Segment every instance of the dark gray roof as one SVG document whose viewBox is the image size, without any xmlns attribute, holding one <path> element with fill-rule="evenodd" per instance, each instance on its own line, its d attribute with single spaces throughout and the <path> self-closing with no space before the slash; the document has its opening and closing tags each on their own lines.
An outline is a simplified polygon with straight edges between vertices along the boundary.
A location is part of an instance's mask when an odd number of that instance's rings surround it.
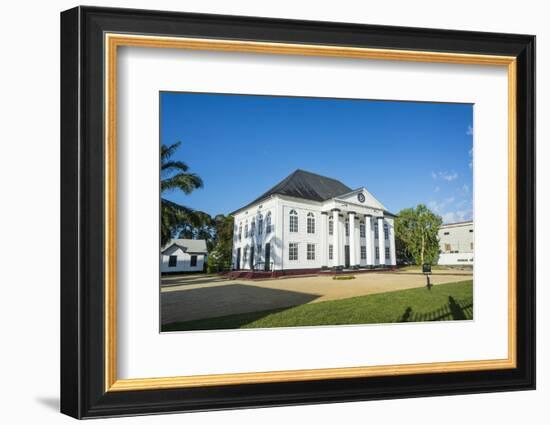
<svg viewBox="0 0 550 425">
<path fill-rule="evenodd" d="M 248 207 L 273 195 L 277 194 L 321 202 L 352 191 L 352 189 L 337 180 L 299 169 L 298 169 L 263 194 L 247 205 L 239 209 L 240 210 Z"/>
<path fill-rule="evenodd" d="M 186 253 L 201 254 L 207 254 L 207 248 L 206 241 L 202 239 L 198 240 L 188 239 L 172 239 L 160 250 L 163 252 L 165 251 L 173 245 L 176 245 L 183 249 Z"/>
</svg>

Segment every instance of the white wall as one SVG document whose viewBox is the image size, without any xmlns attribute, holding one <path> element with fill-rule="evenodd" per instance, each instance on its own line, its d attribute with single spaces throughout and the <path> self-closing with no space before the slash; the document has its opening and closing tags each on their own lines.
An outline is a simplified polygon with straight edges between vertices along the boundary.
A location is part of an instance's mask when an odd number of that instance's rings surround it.
<svg viewBox="0 0 550 425">
<path fill-rule="evenodd" d="M 332 261 L 329 257 L 329 245 L 334 245 L 334 236 L 328 234 L 329 228 L 329 220 L 334 216 L 330 210 L 327 214 L 327 222 L 323 221 L 321 212 L 331 204 L 330 200 L 325 203 L 303 200 L 298 200 L 283 196 L 275 196 L 258 205 L 254 205 L 235 214 L 233 244 L 233 266 L 237 265 L 238 251 L 239 247 L 241 251 L 240 270 L 250 270 L 250 261 L 251 247 L 254 246 L 254 265 L 265 260 L 265 243 L 270 243 L 272 252 L 273 270 L 280 270 L 319 269 L 324 266 L 332 267 L 345 264 L 345 256 L 344 245 L 350 245 L 350 237 L 345 234 L 345 222 L 348 218 L 348 208 L 343 209 L 338 220 L 339 230 L 340 261 L 337 265 L 335 250 Z M 360 222 L 365 222 L 364 215 L 364 206 L 361 205 L 354 210 L 363 212 L 356 215 L 355 225 L 353 231 L 350 226 L 350 235 L 355 234 L 355 252 L 356 264 L 367 266 L 367 259 L 360 259 L 360 247 L 369 243 L 364 238 L 360 238 Z M 296 211 L 298 219 L 298 232 L 290 232 L 289 219 L 291 211 Z M 298 260 L 289 260 L 289 244 L 298 244 Z M 315 221 L 315 233 L 307 233 L 307 226 L 308 214 L 312 214 Z M 265 232 L 265 217 L 271 212 L 273 230 L 269 233 Z M 374 246 L 380 246 L 380 249 L 391 248 L 390 241 L 374 239 Z M 315 245 L 315 259 L 307 259 L 307 245 Z M 258 225 L 260 214 L 263 218 L 262 234 L 260 234 Z M 395 256 L 388 255 L 384 264 L 390 265 Z M 253 220 L 255 224 L 255 231 L 253 236 L 249 235 Z M 386 219 L 387 225 L 392 225 L 393 219 Z M 327 234 L 326 243 L 323 244 L 323 233 Z M 380 265 L 379 259 L 375 259 L 374 265 Z M 262 252 L 258 255 L 258 246 L 261 246 Z M 323 265 L 323 259 L 326 255 L 327 260 Z M 374 220 L 371 220 L 371 226 L 374 226 Z M 247 224 L 249 234 L 245 232 Z M 365 229 L 368 236 L 369 229 Z"/>
<path fill-rule="evenodd" d="M 441 265 L 466 265 L 473 266 L 474 262 L 474 257 L 473 253 L 442 253 L 439 255 L 438 264 Z"/>
<path fill-rule="evenodd" d="M 297 202 L 286 199 L 281 199 L 284 226 L 282 230 L 283 234 L 282 244 L 283 248 L 282 263 L 282 268 L 286 270 L 298 269 L 321 268 L 321 250 L 326 248 L 328 256 L 328 246 L 325 247 L 321 246 L 321 233 L 324 229 L 321 228 L 321 204 L 307 201 L 301 202 Z M 289 215 L 292 210 L 296 211 L 298 215 L 298 232 L 289 232 Z M 307 216 L 308 212 L 314 214 L 315 222 L 315 233 L 311 234 L 307 234 Z M 289 260 L 289 243 L 298 243 L 298 261 L 293 261 Z M 308 243 L 315 245 L 315 260 L 307 260 L 306 253 Z"/>
<path fill-rule="evenodd" d="M 161 256 L 160 269 L 161 273 L 186 272 L 199 272 L 203 271 L 204 265 L 204 254 L 194 254 L 197 258 L 195 266 L 191 266 L 191 255 L 183 251 L 180 247 L 172 246 L 166 250 Z M 178 258 L 175 266 L 169 266 L 169 258 L 174 255 Z"/>
<path fill-rule="evenodd" d="M 2 36 L 4 61 L 10 65 L 1 68 L 2 113 L 5 118 L 0 127 L 0 178 L 4 203 L 0 214 L 1 254 L 0 281 L 4 284 L 0 315 L 4 350 L 0 355 L 0 373 L 3 379 L 2 396 L 4 400 L 1 418 L 6 423 L 75 424 L 74 419 L 58 415 L 59 357 L 59 17 L 59 11 L 79 4 L 75 1 L 56 0 L 48 2 L 7 2 L 3 8 Z M 396 0 L 392 2 L 322 1 L 303 1 L 283 0 L 263 2 L 243 0 L 192 0 L 122 1 L 96 0 L 90 3 L 98 5 L 296 18 L 471 30 L 536 33 L 538 37 L 538 141 L 550 140 L 550 124 L 543 118 L 549 115 L 550 33 L 545 2 L 531 0 L 517 1 L 485 1 L 465 0 L 458 2 Z M 398 424 L 464 424 L 465 419 L 475 418 L 475 422 L 500 424 L 543 423 L 548 417 L 547 402 L 550 397 L 550 367 L 546 359 L 550 357 L 550 310 L 543 305 L 550 296 L 548 267 L 538 266 L 538 391 L 505 393 L 277 408 L 103 420 L 94 423 L 117 424 L 217 424 L 274 424 L 314 422 L 318 424 L 341 423 L 343 419 L 367 419 L 373 423 Z M 35 222 L 39 210 L 41 240 L 47 241 L 47 248 L 34 258 L 31 270 L 26 256 L 20 256 L 28 242 L 20 230 Z M 550 196 L 539 182 L 550 181 L 550 167 L 538 167 L 538 217 L 550 216 Z M 543 219 L 538 222 L 539 259 L 550 257 L 550 247 L 545 241 L 550 235 L 549 221 Z M 550 160 L 550 143 L 539 143 L 537 153 L 541 165 Z"/>
<path fill-rule="evenodd" d="M 469 253 L 473 252 L 474 235 L 473 230 L 473 223 L 461 225 L 456 225 L 441 227 L 438 232 L 440 249 L 443 252 L 447 252 L 446 247 L 450 247 L 450 251 L 457 251 L 463 253 Z"/>
<path fill-rule="evenodd" d="M 279 231 L 277 221 L 277 204 L 275 198 L 270 198 L 263 202 L 241 211 L 234 215 L 234 226 L 232 260 L 233 267 L 236 267 L 237 259 L 237 248 L 241 249 L 240 270 L 250 270 L 250 257 L 251 247 L 254 246 L 255 264 L 258 262 L 265 262 L 265 245 L 270 242 L 270 262 L 280 263 L 280 249 L 277 243 L 277 235 Z M 249 233 L 253 219 L 255 222 L 255 231 L 253 236 L 246 236 L 245 231 L 246 224 L 248 224 Z M 271 231 L 266 233 L 266 217 L 271 213 Z M 260 234 L 258 224 L 260 214 L 263 218 L 262 232 Z M 248 258 L 244 261 L 244 252 L 248 248 Z M 240 225 L 242 227 L 241 238 L 239 238 L 239 230 Z M 261 253 L 258 253 L 258 246 L 261 246 Z"/>
</svg>

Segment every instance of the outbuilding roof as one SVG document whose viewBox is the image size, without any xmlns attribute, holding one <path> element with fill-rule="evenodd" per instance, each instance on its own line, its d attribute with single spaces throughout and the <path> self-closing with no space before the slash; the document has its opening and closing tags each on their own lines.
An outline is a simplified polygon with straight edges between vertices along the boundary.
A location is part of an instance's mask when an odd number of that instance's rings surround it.
<svg viewBox="0 0 550 425">
<path fill-rule="evenodd" d="M 165 246 L 162 250 L 162 252 L 166 251 L 169 248 L 174 245 L 176 245 L 181 248 L 184 252 L 192 254 L 207 254 L 207 250 L 206 241 L 202 239 L 198 240 L 190 239 L 171 239 Z"/>
</svg>

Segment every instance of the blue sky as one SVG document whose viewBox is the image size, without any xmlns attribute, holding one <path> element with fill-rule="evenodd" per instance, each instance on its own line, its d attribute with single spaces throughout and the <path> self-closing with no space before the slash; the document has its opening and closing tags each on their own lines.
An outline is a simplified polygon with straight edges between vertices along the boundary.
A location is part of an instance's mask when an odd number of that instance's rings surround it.
<svg viewBox="0 0 550 425">
<path fill-rule="evenodd" d="M 173 201 L 210 214 L 227 214 L 250 202 L 298 168 L 338 179 L 353 189 L 364 186 L 392 212 L 424 203 L 448 222 L 472 219 L 472 127 L 473 107 L 469 104 L 454 104 L 312 98 L 161 92 L 161 143 L 183 142 L 175 158 L 183 161 L 204 180 L 204 187 L 188 195 L 170 191 L 162 196 Z"/>
</svg>

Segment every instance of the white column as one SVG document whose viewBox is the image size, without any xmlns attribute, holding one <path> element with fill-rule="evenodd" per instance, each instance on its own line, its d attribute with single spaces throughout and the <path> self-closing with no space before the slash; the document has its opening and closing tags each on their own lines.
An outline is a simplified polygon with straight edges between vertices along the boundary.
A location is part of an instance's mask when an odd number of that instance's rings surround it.
<svg viewBox="0 0 550 425">
<path fill-rule="evenodd" d="M 395 243 L 394 220 L 388 220 L 389 234 L 389 238 L 390 260 L 390 265 L 395 266 L 396 264 L 396 258 Z"/>
<path fill-rule="evenodd" d="M 383 217 L 378 217 L 378 237 L 379 245 L 378 243 L 379 249 L 379 263 L 380 265 L 384 265 L 386 264 L 385 255 L 385 248 L 384 227 L 384 221 Z"/>
<path fill-rule="evenodd" d="M 365 229 L 366 251 L 366 257 L 367 266 L 371 266 L 374 265 L 374 232 L 370 214 L 365 217 Z"/>
<path fill-rule="evenodd" d="M 355 231 L 355 213 L 350 211 L 348 215 L 349 225 L 349 243 L 350 265 L 351 268 L 357 264 L 356 259 L 356 243 L 355 236 L 356 238 Z"/>
<path fill-rule="evenodd" d="M 287 250 L 285 246 L 284 234 L 285 230 L 285 221 L 283 204 L 280 199 L 277 199 L 276 204 L 272 218 L 274 236 L 271 240 L 271 253 L 273 264 L 273 270 L 283 270 L 285 262 L 284 257 L 286 255 L 288 256 Z"/>
<path fill-rule="evenodd" d="M 328 265 L 328 242 L 327 244 L 328 236 L 328 226 L 327 224 L 328 220 L 328 216 L 326 212 L 321 212 L 321 226 L 320 224 L 321 237 L 320 258 L 322 267 Z"/>
<path fill-rule="evenodd" d="M 335 209 L 333 212 L 333 263 L 336 267 L 340 265 L 340 236 L 339 238 L 340 229 L 339 210 Z"/>
</svg>

